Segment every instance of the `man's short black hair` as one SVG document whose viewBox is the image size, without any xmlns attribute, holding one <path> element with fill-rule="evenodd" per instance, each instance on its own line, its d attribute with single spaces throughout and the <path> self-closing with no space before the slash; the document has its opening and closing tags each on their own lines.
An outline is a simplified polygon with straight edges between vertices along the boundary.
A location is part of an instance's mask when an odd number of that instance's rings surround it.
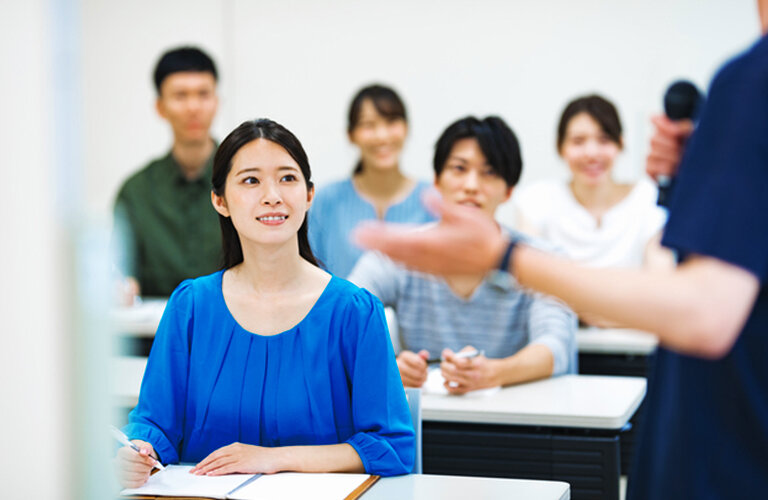
<svg viewBox="0 0 768 500">
<path fill-rule="evenodd" d="M 459 120 L 448 126 L 436 143 L 433 163 L 435 174 L 439 177 L 445 166 L 446 162 L 455 143 L 462 139 L 469 138 L 475 138 L 492 169 L 505 181 L 508 187 L 514 187 L 520 178 L 522 170 L 522 159 L 519 143 L 514 133 L 502 119 L 496 116 L 489 116 L 481 120 L 473 116 L 469 116 Z"/>
<path fill-rule="evenodd" d="M 162 55 L 156 66 L 154 73 L 154 82 L 158 95 L 160 94 L 161 85 L 165 78 L 174 73 L 181 72 L 208 72 L 212 74 L 215 80 L 218 80 L 217 71 L 214 63 L 210 56 L 197 47 L 186 46 L 169 50 Z"/>
</svg>

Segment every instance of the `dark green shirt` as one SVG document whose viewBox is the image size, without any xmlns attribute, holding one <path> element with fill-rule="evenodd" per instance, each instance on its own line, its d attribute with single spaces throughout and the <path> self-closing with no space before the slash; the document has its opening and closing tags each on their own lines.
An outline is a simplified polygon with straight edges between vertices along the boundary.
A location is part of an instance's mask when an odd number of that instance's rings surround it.
<svg viewBox="0 0 768 500">
<path fill-rule="evenodd" d="M 185 279 L 209 274 L 221 268 L 221 237 L 218 216 L 211 203 L 211 178 L 214 153 L 208 160 L 200 177 L 192 181 L 187 180 L 170 152 L 164 157 L 153 161 L 126 181 L 119 192 L 115 204 L 115 222 L 118 233 L 118 240 L 123 242 L 124 250 L 122 262 L 123 272 L 138 279 L 141 287 L 141 294 L 147 296 L 168 296 Z"/>
</svg>

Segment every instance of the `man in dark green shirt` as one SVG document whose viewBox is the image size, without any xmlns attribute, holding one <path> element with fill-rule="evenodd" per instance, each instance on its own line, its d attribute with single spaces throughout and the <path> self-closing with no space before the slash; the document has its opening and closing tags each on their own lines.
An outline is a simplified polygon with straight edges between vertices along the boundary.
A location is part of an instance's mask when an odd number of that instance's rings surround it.
<svg viewBox="0 0 768 500">
<path fill-rule="evenodd" d="M 211 273 L 220 268 L 221 238 L 218 217 L 211 204 L 211 172 L 216 145 L 209 132 L 218 104 L 216 92 L 217 74 L 212 59 L 197 48 L 183 47 L 165 53 L 156 66 L 154 80 L 158 95 L 156 102 L 157 113 L 171 125 L 174 141 L 170 152 L 162 158 L 154 160 L 127 180 L 119 191 L 115 205 L 115 221 L 120 240 L 124 243 L 123 269 L 129 294 L 149 296 L 168 296 L 183 279 Z"/>
</svg>

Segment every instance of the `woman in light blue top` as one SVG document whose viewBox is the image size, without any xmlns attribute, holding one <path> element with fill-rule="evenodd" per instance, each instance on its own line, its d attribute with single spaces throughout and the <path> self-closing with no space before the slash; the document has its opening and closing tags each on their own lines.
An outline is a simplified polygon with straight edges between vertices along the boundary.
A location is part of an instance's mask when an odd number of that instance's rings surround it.
<svg viewBox="0 0 768 500">
<path fill-rule="evenodd" d="M 407 120 L 405 107 L 399 96 L 390 88 L 379 85 L 371 85 L 360 90 L 354 98 L 350 107 L 348 119 L 348 138 L 360 151 L 360 159 L 351 178 L 331 184 L 319 190 L 309 214 L 310 224 L 310 240 L 313 250 L 323 268 L 340 277 L 347 277 L 363 252 L 349 241 L 349 234 L 361 221 L 375 219 L 393 222 L 405 222 L 422 223 L 431 221 L 435 219 L 421 204 L 421 194 L 430 184 L 409 178 L 400 171 L 400 156 L 407 133 Z"/>
<path fill-rule="evenodd" d="M 125 446 L 117 453 L 122 485 L 133 488 L 146 482 L 155 459 L 165 463 L 193 462 L 195 474 L 268 473 L 283 471 L 320 472 L 346 471 L 390 475 L 410 472 L 414 458 L 414 431 L 389 340 L 381 303 L 369 293 L 318 268 L 308 242 L 306 214 L 314 195 L 306 155 L 297 139 L 283 127 L 269 119 L 243 123 L 224 140 L 214 159 L 212 200 L 222 225 L 224 269 L 214 274 L 183 282 L 173 293 L 159 325 L 142 384 L 139 400 L 124 431 L 141 450 L 140 454 Z"/>
</svg>

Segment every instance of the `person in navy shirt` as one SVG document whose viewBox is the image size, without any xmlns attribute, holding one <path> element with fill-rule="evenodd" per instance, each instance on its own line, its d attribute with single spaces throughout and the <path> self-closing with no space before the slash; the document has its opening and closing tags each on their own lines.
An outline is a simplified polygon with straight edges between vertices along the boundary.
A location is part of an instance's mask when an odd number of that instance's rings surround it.
<svg viewBox="0 0 768 500">
<path fill-rule="evenodd" d="M 650 175 L 671 174 L 680 162 L 678 179 L 671 198 L 669 219 L 662 243 L 677 250 L 683 259 L 673 272 L 652 273 L 640 270 L 590 269 L 500 237 L 496 230 L 467 209 L 434 199 L 428 201 L 443 218 L 436 228 L 416 233 L 382 225 L 360 228 L 355 236 L 362 245 L 379 250 L 413 268 L 435 273 L 474 272 L 499 266 L 509 270 L 522 285 L 563 299 L 577 312 L 594 313 L 627 326 L 654 332 L 661 342 L 649 381 L 645 424 L 628 486 L 628 499 L 703 499 L 762 498 L 768 491 L 768 231 L 768 34 L 747 51 L 724 66 L 713 80 L 699 126 L 694 131 L 690 122 L 675 123 L 658 116 L 647 167 Z M 768 0 L 758 2 L 764 34 L 768 31 Z"/>
<path fill-rule="evenodd" d="M 414 463 L 415 433 L 389 337 L 381 303 L 369 293 L 318 268 L 308 242 L 306 213 L 314 197 L 308 160 L 300 143 L 291 132 L 269 119 L 244 122 L 223 141 L 214 158 L 212 202 L 220 217 L 225 268 L 211 275 L 184 281 L 172 294 L 159 326 L 143 379 L 137 407 L 131 413 L 124 432 L 141 450 L 140 454 L 125 446 L 118 451 L 117 464 L 123 486 L 136 487 L 147 481 L 155 459 L 164 463 L 195 462 L 194 474 L 269 473 L 284 471 L 315 472 L 366 472 L 385 476 L 409 473 Z"/>
</svg>

